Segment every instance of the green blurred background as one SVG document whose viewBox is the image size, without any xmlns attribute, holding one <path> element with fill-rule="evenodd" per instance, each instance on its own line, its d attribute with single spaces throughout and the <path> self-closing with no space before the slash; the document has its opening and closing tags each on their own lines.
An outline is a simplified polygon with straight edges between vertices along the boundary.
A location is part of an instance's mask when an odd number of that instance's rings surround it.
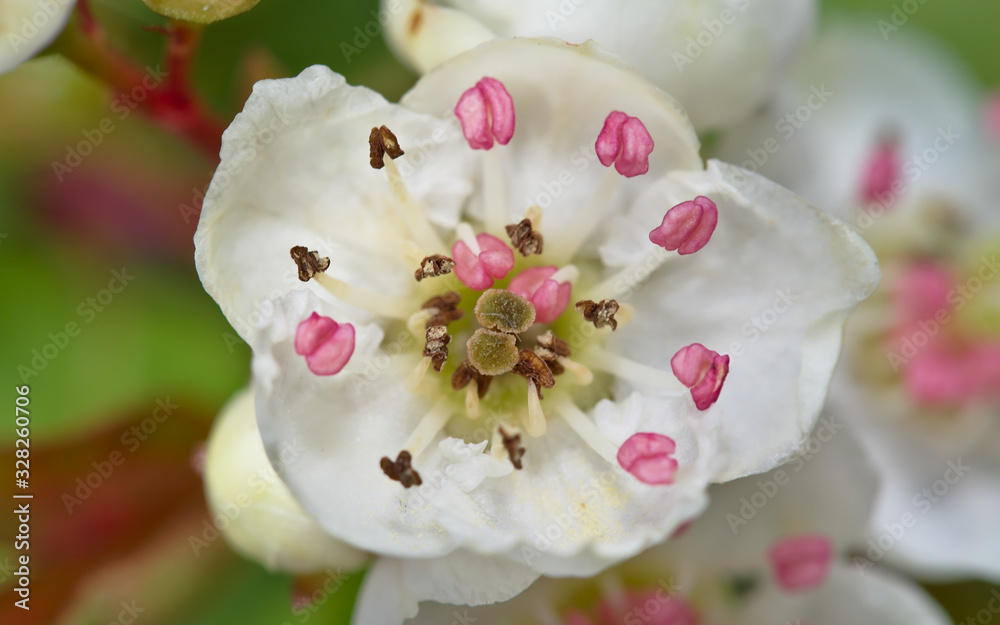
<svg viewBox="0 0 1000 625">
<path fill-rule="evenodd" d="M 305 611 L 290 611 L 290 579 L 237 557 L 218 539 L 195 555 L 187 537 L 203 533 L 207 517 L 199 478 L 190 460 L 223 402 L 248 379 L 249 353 L 197 281 L 191 244 L 201 197 L 216 164 L 182 139 L 170 136 L 138 112 L 122 120 L 110 110 L 108 90 L 56 55 L 41 57 L 0 78 L 0 293 L 0 348 L 10 378 L 3 392 L 9 407 L 23 379 L 31 386 L 33 523 L 32 528 L 32 612 L 12 609 L 13 598 L 0 604 L 0 623 L 114 622 L 132 600 L 143 610 L 139 623 L 345 623 L 361 576 L 348 577 L 341 588 Z M 328 64 L 352 83 L 369 85 L 395 100 L 415 78 L 391 57 L 381 36 L 371 38 L 359 54 L 346 58 L 340 44 L 356 45 L 357 29 L 372 21 L 378 1 L 264 0 L 253 11 L 206 28 L 194 70 L 195 84 L 223 125 L 240 109 L 255 79 L 293 75 L 312 63 Z M 987 89 L 1000 87 L 1000 3 L 983 0 L 926 0 L 911 20 L 943 38 L 965 59 Z M 142 28 L 167 23 L 137 0 L 103 0 L 92 7 L 113 46 L 143 64 L 157 64 L 165 43 L 163 34 Z M 961 623 L 989 600 L 990 586 L 976 582 L 928 587 Z M 67 151 L 109 116 L 115 124 L 87 158 L 57 183 L 52 163 L 67 159 Z M 824 13 L 864 12 L 873 29 L 900 3 L 889 0 L 826 0 Z M 12 428 L 0 428 L 3 462 L 12 466 Z M 117 273 L 133 276 L 119 293 L 104 292 Z M 105 462 L 117 449 L 126 460 L 104 476 Z M 177 405 L 162 422 L 149 420 L 158 405 Z M 0 568 L 5 599 L 14 580 L 7 565 Z M 131 427 L 147 428 L 134 452 L 129 437 Z M 13 536 L 10 515 L 1 515 L 0 536 Z M 10 540 L 0 540 L 0 562 L 11 562 Z M 69 322 L 78 326 L 77 336 L 62 335 Z"/>
</svg>

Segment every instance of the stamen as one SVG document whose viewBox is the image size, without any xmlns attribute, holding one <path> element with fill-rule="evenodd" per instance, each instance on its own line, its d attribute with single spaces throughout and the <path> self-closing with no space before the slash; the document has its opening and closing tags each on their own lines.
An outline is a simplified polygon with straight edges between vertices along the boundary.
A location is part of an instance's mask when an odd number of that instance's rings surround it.
<svg viewBox="0 0 1000 625">
<path fill-rule="evenodd" d="M 801 535 L 781 540 L 772 546 L 767 555 L 779 587 L 788 592 L 798 592 L 815 588 L 824 582 L 832 566 L 834 550 L 830 539 L 822 535 Z"/>
<path fill-rule="evenodd" d="M 540 400 L 540 390 L 536 385 L 534 380 L 529 379 L 528 383 L 527 398 L 528 409 L 525 424 L 525 430 L 528 435 L 534 437 L 539 437 L 545 434 L 547 430 L 547 424 Z"/>
<path fill-rule="evenodd" d="M 585 386 L 590 384 L 593 380 L 593 374 L 587 367 L 568 358 L 572 353 L 567 343 L 555 336 L 553 332 L 550 330 L 536 338 L 538 345 L 534 350 L 547 365 L 554 375 L 559 375 L 568 370 L 578 383 Z"/>
<path fill-rule="evenodd" d="M 716 204 L 710 199 L 704 196 L 699 196 L 692 200 L 683 202 L 669 209 L 664 216 L 660 226 L 650 232 L 649 241 L 669 251 L 676 251 L 680 256 L 700 251 L 709 241 L 718 223 L 718 212 Z"/>
<path fill-rule="evenodd" d="M 519 470 L 523 469 L 522 459 L 526 450 L 521 444 L 521 438 L 520 434 L 515 432 L 509 433 L 501 426 L 497 429 L 502 438 L 502 445 L 507 452 L 510 460 L 515 469 Z"/>
<path fill-rule="evenodd" d="M 420 486 L 422 482 L 420 475 L 411 465 L 412 459 L 411 454 L 405 450 L 401 450 L 394 462 L 387 457 L 383 457 L 380 461 L 380 465 L 383 471 L 391 480 L 398 481 L 407 489 L 413 486 Z"/>
<path fill-rule="evenodd" d="M 423 309 L 416 312 L 408 318 L 406 322 L 407 328 L 415 337 L 423 336 L 426 328 L 433 324 L 427 323 L 438 313 L 437 309 Z M 435 324 L 439 326 L 444 324 Z"/>
<path fill-rule="evenodd" d="M 676 353 L 671 360 L 671 367 L 675 376 L 690 390 L 696 406 L 700 410 L 706 410 L 717 401 L 728 373 L 730 359 L 728 355 L 723 356 L 709 349 L 698 343 L 694 343 L 683 348 Z"/>
<path fill-rule="evenodd" d="M 508 287 L 510 291 L 530 301 L 536 312 L 536 322 L 545 324 L 550 323 L 556 319 L 562 314 L 569 302 L 572 292 L 572 286 L 570 282 L 578 277 L 579 272 L 573 265 L 569 265 L 559 270 L 554 266 L 533 267 L 525 270 L 513 279 Z"/>
<path fill-rule="evenodd" d="M 504 170 L 500 152 L 496 150 L 489 150 L 482 157 L 482 197 L 484 213 L 484 223 L 486 230 L 493 232 L 501 232 L 505 219 L 504 212 L 506 204 L 506 195 Z"/>
<path fill-rule="evenodd" d="M 495 279 L 503 279 L 514 265 L 514 258 L 512 250 L 498 238 L 488 234 L 482 233 L 477 236 L 469 236 L 460 225 L 458 232 L 460 239 L 452 246 L 452 256 L 456 263 L 454 270 L 456 277 L 469 288 L 480 291 L 492 287 Z"/>
<path fill-rule="evenodd" d="M 672 484 L 678 467 L 677 459 L 671 457 L 677 447 L 673 439 L 661 434 L 644 432 L 632 435 L 618 450 L 617 459 L 621 467 L 645 484 L 656 485 Z"/>
<path fill-rule="evenodd" d="M 405 300 L 385 295 L 354 286 L 333 277 L 326 273 L 317 273 L 314 277 L 315 281 L 333 295 L 344 302 L 380 316 L 406 321 L 409 317 L 405 311 L 413 305 Z"/>
<path fill-rule="evenodd" d="M 454 112 L 462 126 L 463 134 L 472 149 L 491 150 L 495 140 L 502 145 L 506 145 L 513 137 L 515 126 L 515 112 L 512 98 L 502 82 L 490 77 L 484 77 L 473 87 L 464 92 L 455 107 Z"/>
<path fill-rule="evenodd" d="M 559 406 L 558 411 L 560 415 L 571 429 L 592 449 L 609 463 L 614 465 L 618 464 L 616 447 L 602 435 L 595 424 L 574 404 L 569 400 Z"/>
<path fill-rule="evenodd" d="M 407 441 L 403 446 L 404 450 L 409 450 L 413 457 L 417 457 L 422 453 L 451 417 L 453 406 L 447 398 L 442 397 L 428 412 L 421 420 Z"/>
<path fill-rule="evenodd" d="M 532 326 L 536 320 L 536 310 L 526 298 L 510 290 L 496 289 L 489 289 L 483 293 L 477 301 L 474 311 L 478 322 L 485 328 L 512 334 L 520 334 Z"/>
<path fill-rule="evenodd" d="M 540 229 L 542 216 L 542 211 L 540 207 L 536 205 L 531 205 L 526 209 L 525 218 L 529 220 L 534 230 Z"/>
<path fill-rule="evenodd" d="M 461 319 L 464 315 L 464 311 L 457 307 L 461 300 L 461 295 L 453 290 L 442 295 L 433 297 L 424 302 L 421 306 L 422 311 L 427 311 L 430 315 L 426 322 L 426 327 L 442 325 L 447 325 L 452 322 Z"/>
<path fill-rule="evenodd" d="M 562 262 L 575 257 L 577 250 L 590 236 L 597 226 L 601 223 L 613 195 L 623 177 L 610 170 L 603 177 L 598 186 L 590 196 L 586 203 L 575 219 L 571 221 L 553 242 L 551 246 L 555 248 L 553 256 Z"/>
<path fill-rule="evenodd" d="M 861 198 L 867 203 L 878 202 L 886 209 L 894 203 L 899 194 L 902 181 L 902 159 L 899 153 L 899 145 L 895 133 L 888 133 L 879 140 L 878 144 L 868 158 L 863 169 L 860 190 Z"/>
<path fill-rule="evenodd" d="M 586 321 L 593 323 L 596 328 L 600 328 L 610 325 L 613 331 L 617 329 L 618 325 L 615 315 L 619 309 L 619 305 L 616 300 L 602 300 L 596 303 L 591 300 L 583 300 L 579 301 L 575 304 L 575 308 L 581 313 Z"/>
<path fill-rule="evenodd" d="M 482 249 L 480 247 L 475 233 L 471 225 L 465 222 L 460 222 L 456 227 L 456 235 L 458 239 L 464 243 L 475 256 L 477 256 L 482 253 Z"/>
<path fill-rule="evenodd" d="M 384 157 L 387 153 L 391 159 L 396 159 L 404 155 L 404 151 L 399 147 L 396 135 L 384 125 L 372 128 L 369 136 L 370 156 L 370 160 L 371 166 L 375 169 L 382 169 L 384 166 Z"/>
<path fill-rule="evenodd" d="M 416 394 L 424 379 L 432 363 L 432 358 L 429 356 L 424 356 L 418 363 L 414 370 L 407 376 L 405 383 L 406 388 L 411 394 Z"/>
<path fill-rule="evenodd" d="M 419 282 L 426 278 L 437 277 L 451 273 L 456 263 L 451 258 L 439 254 L 423 257 L 420 263 L 420 268 L 415 271 L 415 279 Z"/>
<path fill-rule="evenodd" d="M 298 271 L 298 277 L 300 281 L 307 282 L 317 274 L 325 272 L 330 267 L 330 259 L 327 257 L 320 257 L 318 252 L 309 250 L 303 246 L 295 246 L 290 249 L 290 255 L 297 265 Z"/>
<path fill-rule="evenodd" d="M 541 399 L 542 395 L 541 388 L 553 388 L 555 384 L 554 376 L 543 359 L 536 352 L 526 349 L 521 349 L 519 355 L 519 359 L 517 363 L 513 368 L 513 372 L 528 379 L 531 384 L 536 388 L 538 398 Z"/>
<path fill-rule="evenodd" d="M 476 386 L 468 385 L 466 389 L 465 405 L 467 417 L 473 420 L 477 419 L 481 416 L 480 405 L 480 397 Z"/>
<path fill-rule="evenodd" d="M 595 150 L 602 165 L 609 167 L 614 164 L 619 174 L 628 178 L 647 173 L 649 168 L 649 155 L 655 146 L 653 140 L 643 123 L 637 118 L 631 117 L 620 111 L 613 111 L 606 119 L 595 145 Z"/>
<path fill-rule="evenodd" d="M 512 370 L 518 363 L 518 354 L 515 335 L 479 328 L 467 342 L 467 356 L 470 362 L 479 373 L 488 376 L 497 376 Z"/>
<path fill-rule="evenodd" d="M 679 389 L 678 381 L 676 377 L 665 371 L 641 364 L 608 351 L 596 345 L 587 346 L 584 358 L 592 368 L 606 372 L 634 383 L 657 389 L 662 394 L 667 394 L 675 396 L 682 396 L 687 392 Z"/>
<path fill-rule="evenodd" d="M 624 297 L 647 279 L 661 266 L 668 260 L 677 256 L 677 253 L 669 252 L 660 247 L 656 247 L 639 260 L 625 267 L 599 283 L 587 289 L 584 293 L 584 298 L 595 299 L 611 293 L 618 297 Z"/>
<path fill-rule="evenodd" d="M 445 249 L 445 245 L 428 219 L 428 212 L 416 203 L 409 195 L 404 180 L 393 160 L 385 161 L 385 171 L 390 191 L 396 201 L 394 206 L 403 222 L 418 245 L 427 250 L 436 250 Z"/>
<path fill-rule="evenodd" d="M 436 372 L 440 372 L 446 361 L 448 356 L 448 350 L 447 345 L 451 342 L 451 337 L 448 333 L 446 326 L 440 325 L 428 327 L 425 334 L 426 340 L 425 347 L 423 351 L 423 356 L 431 358 Z"/>
<path fill-rule="evenodd" d="M 453 389 L 459 390 L 469 385 L 472 380 L 476 382 L 475 386 L 478 398 L 482 399 L 488 391 L 492 380 L 492 376 L 483 375 L 473 366 L 469 360 L 464 360 L 458 366 L 452 376 L 451 382 Z"/>
<path fill-rule="evenodd" d="M 589 368 L 582 364 L 566 357 L 558 357 L 556 361 L 562 367 L 572 375 L 574 379 L 579 385 L 586 386 L 592 383 L 594 378 L 593 374 Z"/>
<path fill-rule="evenodd" d="M 533 221 L 530 217 L 526 217 L 516 224 L 509 224 L 505 226 L 506 232 L 511 241 L 511 245 L 521 253 L 521 255 L 526 257 L 533 254 L 541 254 L 543 250 L 544 244 L 543 238 L 541 234 L 533 229 Z M 540 211 L 538 214 L 540 219 Z"/>
<path fill-rule="evenodd" d="M 324 317 L 313 311 L 311 316 L 300 323 L 297 328 L 294 343 L 296 353 L 305 357 L 308 367 L 314 374 L 324 376 L 333 375 L 340 372 L 351 358 L 355 347 L 355 327 L 349 323 L 338 323 L 330 317 Z"/>
</svg>

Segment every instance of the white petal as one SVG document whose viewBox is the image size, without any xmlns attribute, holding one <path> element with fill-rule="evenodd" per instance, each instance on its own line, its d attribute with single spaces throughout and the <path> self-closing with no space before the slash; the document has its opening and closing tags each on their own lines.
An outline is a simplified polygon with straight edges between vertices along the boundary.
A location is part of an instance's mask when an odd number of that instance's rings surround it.
<svg viewBox="0 0 1000 625">
<path fill-rule="evenodd" d="M 6 0 L 0 8 L 0 31 L 3 37 L 3 45 L 0 45 L 0 74 L 10 70 L 39 53 L 55 39 L 65 26 L 75 6 L 75 0 Z"/>
<path fill-rule="evenodd" d="M 450 8 L 440 6 L 421 0 L 385 0 L 382 7 L 382 15 L 388 14 L 386 39 L 393 52 L 410 67 L 421 73 L 425 72 L 448 59 L 477 45 L 494 38 L 495 34 L 468 13 Z"/>
<path fill-rule="evenodd" d="M 443 557 L 426 559 L 379 558 L 368 572 L 359 596 L 352 621 L 352 625 L 396 625 L 417 614 L 419 602 L 424 601 L 473 606 L 505 601 L 523 591 L 538 578 L 538 573 L 529 567 L 501 558 L 477 556 L 461 549 Z"/>
<path fill-rule="evenodd" d="M 704 419 L 719 422 L 730 461 L 716 480 L 723 481 L 773 468 L 786 460 L 803 445 L 819 414 L 840 349 L 843 324 L 849 312 L 874 289 L 879 277 L 878 263 L 870 249 L 855 233 L 779 186 L 737 168 L 713 161 L 707 172 L 679 173 L 650 190 L 627 214 L 610 225 L 610 235 L 601 253 L 610 266 L 641 257 L 640 252 L 652 245 L 643 239 L 675 202 L 703 194 L 715 200 L 719 210 L 719 224 L 708 246 L 694 254 L 673 259 L 653 274 L 633 295 L 627 283 L 609 297 L 620 297 L 635 305 L 635 320 L 613 335 L 609 347 L 641 363 L 670 371 L 670 358 L 682 347 L 695 341 L 731 357 L 730 371 L 718 402 L 702 414 Z"/>
<path fill-rule="evenodd" d="M 675 101 L 633 71 L 622 66 L 618 59 L 591 42 L 572 46 L 552 39 L 493 41 L 452 60 L 425 75 L 400 101 L 403 105 L 424 113 L 450 114 L 462 93 L 486 75 L 503 82 L 513 98 L 516 114 L 516 131 L 509 145 L 494 147 L 505 173 L 504 192 L 511 222 L 520 220 L 529 206 L 537 203 L 543 210 L 543 227 L 547 248 L 577 218 L 607 171 L 597 160 L 594 145 L 608 114 L 618 109 L 643 121 L 656 145 L 650 157 L 650 175 L 622 180 L 612 203 L 604 208 L 608 215 L 622 209 L 657 176 L 672 169 L 702 169 L 698 140 L 682 109 Z M 482 158 L 482 152 L 469 152 L 465 159 Z M 476 203 L 470 209 L 473 214 L 481 214 L 481 208 Z"/>
<path fill-rule="evenodd" d="M 874 569 L 866 570 L 861 574 L 850 564 L 838 563 L 833 566 L 828 581 L 815 591 L 790 594 L 770 587 L 735 617 L 741 623 L 812 623 L 817 625 L 829 623 L 878 623 L 882 625 L 946 625 L 952 621 L 921 587 L 903 578 Z"/>
<path fill-rule="evenodd" d="M 817 3 L 811 0 L 708 0 L 649 0 L 624 3 L 613 0 L 590 0 L 586 2 L 569 2 L 565 0 L 522 0 L 499 3 L 485 0 L 452 0 L 439 3 L 460 9 L 500 37 L 533 37 L 552 36 L 578 44 L 591 39 L 615 53 L 685 105 L 698 129 L 728 125 L 751 114 L 763 102 L 811 29 Z M 403 27 L 389 28 L 390 41 L 408 57 L 418 52 L 420 39 L 414 36 L 402 38 Z M 435 29 L 435 35 L 457 48 L 466 40 L 467 25 L 454 17 L 455 29 Z M 405 10 L 394 17 L 395 22 L 404 22 Z M 383 6 L 391 8 L 396 0 L 383 0 Z"/>
<path fill-rule="evenodd" d="M 405 294 L 414 287 L 413 267 L 404 262 L 399 251 L 408 234 L 395 217 L 385 172 L 372 169 L 368 159 L 368 133 L 373 126 L 388 125 L 407 154 L 398 161 L 410 195 L 427 206 L 431 220 L 446 225 L 455 225 L 460 205 L 471 188 L 463 170 L 467 167 L 453 151 L 462 145 L 456 129 L 440 121 L 387 103 L 382 96 L 366 88 L 347 86 L 343 77 L 321 66 L 306 69 L 296 78 L 261 81 L 223 137 L 222 159 L 205 199 L 195 240 L 197 268 L 203 283 L 239 334 L 250 343 L 255 325 L 268 313 L 264 302 L 291 290 L 319 287 L 299 282 L 288 250 L 300 244 L 331 258 L 329 274 L 370 290 L 396 295 Z M 370 316 L 356 309 L 349 320 L 368 321 Z"/>
<path fill-rule="evenodd" d="M 719 158 L 756 170 L 850 223 L 856 223 L 861 175 L 878 139 L 888 130 L 899 135 L 901 154 L 906 161 L 903 172 L 906 199 L 939 195 L 983 211 L 991 205 L 983 195 L 989 174 L 985 135 L 979 112 L 980 88 L 964 66 L 933 39 L 906 29 L 892 33 L 888 43 L 872 24 L 846 22 L 829 27 L 803 58 L 794 78 L 783 89 L 779 98 L 744 127 L 728 136 L 720 149 Z"/>
<path fill-rule="evenodd" d="M 228 543 L 236 550 L 274 570 L 296 573 L 311 573 L 331 568 L 355 569 L 364 564 L 368 556 L 324 532 L 314 520 L 301 508 L 268 462 L 255 420 L 253 393 L 248 389 L 238 393 L 226 404 L 215 423 L 207 445 L 204 475 L 206 494 L 214 523 Z"/>
</svg>

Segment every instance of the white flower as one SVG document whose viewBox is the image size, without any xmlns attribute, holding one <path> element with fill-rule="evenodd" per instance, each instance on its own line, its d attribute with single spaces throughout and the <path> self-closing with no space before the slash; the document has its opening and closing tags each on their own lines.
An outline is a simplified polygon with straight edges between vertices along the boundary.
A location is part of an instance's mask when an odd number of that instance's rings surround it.
<svg viewBox="0 0 1000 625">
<path fill-rule="evenodd" d="M 0 74 L 10 70 L 36 55 L 52 42 L 65 26 L 75 6 L 75 0 L 7 0 L 0 7 Z"/>
<path fill-rule="evenodd" d="M 831 394 L 831 408 L 857 429 L 882 474 L 884 484 L 872 518 L 870 542 L 864 548 L 869 560 L 886 560 L 932 579 L 981 576 L 1000 581 L 1000 538 L 994 521 L 1000 513 L 1000 271 L 1000 217 L 997 184 L 980 110 L 982 93 L 963 67 L 936 43 L 916 33 L 893 33 L 889 44 L 863 24 L 845 24 L 830 29 L 807 57 L 785 99 L 725 143 L 723 154 L 730 159 L 760 158 L 761 170 L 852 224 L 870 241 L 885 270 L 885 282 L 849 323 L 844 365 Z M 801 98 L 818 84 L 834 95 L 807 116 L 795 114 Z M 759 151 L 790 113 L 798 125 L 771 155 Z"/>
<path fill-rule="evenodd" d="M 318 66 L 293 79 L 261 82 L 223 139 L 222 162 L 205 200 L 196 240 L 198 274 L 231 322 L 252 345 L 258 424 L 270 459 L 300 504 L 328 533 L 380 556 L 366 583 L 393 580 L 398 589 L 358 608 L 360 623 L 399 623 L 423 599 L 476 604 L 505 600 L 540 575 L 587 576 L 659 542 L 704 507 L 706 485 L 769 469 L 796 451 L 815 421 L 838 353 L 843 319 L 875 286 L 879 269 L 869 249 L 849 230 L 773 183 L 722 163 L 701 164 L 695 133 L 674 101 L 595 45 L 523 39 L 488 43 L 430 72 L 396 106 Z M 281 460 L 281 448 L 303 449 L 292 464 Z"/>
<path fill-rule="evenodd" d="M 457 622 L 493 625 L 512 622 L 547 625 L 608 625 L 726 623 L 755 625 L 761 623 L 875 623 L 899 625 L 942 625 L 951 621 L 920 587 L 849 552 L 864 544 L 866 524 L 877 486 L 876 476 L 857 443 L 845 432 L 818 431 L 812 453 L 807 453 L 769 474 L 742 479 L 711 489 L 712 502 L 704 514 L 676 537 L 589 580 L 541 579 L 521 595 L 504 604 L 466 609 L 426 602 L 410 625 Z"/>
<path fill-rule="evenodd" d="M 324 532 L 302 509 L 274 471 L 265 453 L 255 419 L 253 393 L 248 389 L 236 394 L 224 407 L 213 426 L 206 450 L 204 474 L 205 488 L 213 524 L 235 550 L 262 563 L 270 569 L 298 573 L 311 573 L 337 567 L 350 570 L 361 567 L 367 559 L 366 555 Z M 286 449 L 285 457 L 293 457 L 296 450 Z"/>
<path fill-rule="evenodd" d="M 617 54 L 684 105 L 697 130 L 729 126 L 751 115 L 766 101 L 812 29 L 817 3 L 812 0 L 653 0 L 622 2 L 615 0 L 520 0 L 501 2 L 483 0 L 382 0 L 382 19 L 388 20 L 387 39 L 394 51 L 413 68 L 422 73 L 461 52 L 489 39 L 516 36 L 538 37 L 553 36 L 578 44 L 591 39 Z"/>
</svg>

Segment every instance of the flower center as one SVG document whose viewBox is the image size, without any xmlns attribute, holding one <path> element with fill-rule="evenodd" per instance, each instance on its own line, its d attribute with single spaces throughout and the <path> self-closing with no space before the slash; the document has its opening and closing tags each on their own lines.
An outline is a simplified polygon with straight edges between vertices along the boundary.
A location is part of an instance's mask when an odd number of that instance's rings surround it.
<svg viewBox="0 0 1000 625">
<path fill-rule="evenodd" d="M 581 244 L 600 226 L 616 186 L 625 179 L 646 173 L 653 141 L 642 122 L 621 112 L 610 113 L 594 146 L 608 173 L 570 228 L 549 242 L 543 234 L 541 208 L 529 206 L 520 222 L 506 224 L 502 161 L 495 154 L 514 137 L 514 103 L 502 83 L 487 76 L 464 94 L 454 109 L 471 149 L 484 151 L 482 181 L 484 217 L 479 229 L 464 221 L 456 227 L 450 252 L 407 187 L 393 161 L 405 154 L 395 134 L 385 126 L 373 128 L 369 140 L 371 165 L 385 171 L 399 221 L 410 236 L 404 253 L 412 260 L 415 299 L 397 298 L 346 283 L 327 274 L 331 261 L 301 246 L 290 250 L 302 281 L 312 280 L 343 301 L 405 326 L 423 345 L 419 360 L 407 378 L 406 387 L 413 395 L 437 398 L 399 453 L 380 459 L 385 476 L 407 487 L 420 484 L 420 455 L 440 431 L 470 442 L 490 441 L 490 453 L 520 469 L 531 459 L 521 432 L 531 438 L 545 435 L 548 419 L 559 415 L 587 446 L 647 484 L 670 484 L 677 469 L 674 441 L 660 433 L 637 433 L 618 448 L 606 439 L 582 410 L 609 396 L 613 375 L 663 392 L 690 393 L 698 409 L 705 410 L 719 397 L 730 360 L 696 343 L 682 349 L 672 361 L 672 373 L 639 364 L 602 349 L 603 339 L 633 318 L 632 306 L 606 297 L 624 278 L 648 277 L 652 270 L 679 256 L 696 252 L 709 243 L 719 215 L 712 200 L 701 196 L 666 210 L 662 223 L 650 232 L 651 250 L 640 262 L 602 280 L 593 279 L 600 268 L 594 260 L 570 264 Z M 317 376 L 339 373 L 353 351 L 354 328 L 347 324 L 310 320 L 307 364 Z"/>
</svg>

